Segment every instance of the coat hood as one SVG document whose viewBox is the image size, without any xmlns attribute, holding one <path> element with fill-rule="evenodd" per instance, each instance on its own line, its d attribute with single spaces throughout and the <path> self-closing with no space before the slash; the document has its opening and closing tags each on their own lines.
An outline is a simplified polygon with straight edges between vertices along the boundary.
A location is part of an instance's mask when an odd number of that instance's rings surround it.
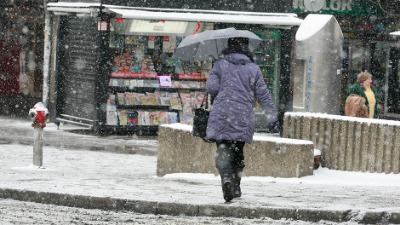
<svg viewBox="0 0 400 225">
<path fill-rule="evenodd" d="M 228 61 L 230 63 L 237 65 L 245 65 L 252 62 L 246 55 L 238 53 L 232 53 L 228 55 L 225 55 L 224 59 Z"/>
</svg>

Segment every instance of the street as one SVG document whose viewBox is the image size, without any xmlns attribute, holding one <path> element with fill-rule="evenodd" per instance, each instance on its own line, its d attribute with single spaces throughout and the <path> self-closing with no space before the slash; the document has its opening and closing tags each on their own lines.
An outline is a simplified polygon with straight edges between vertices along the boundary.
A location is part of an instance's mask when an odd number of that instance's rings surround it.
<svg viewBox="0 0 400 225">
<path fill-rule="evenodd" d="M 323 224 L 328 224 L 332 225 L 341 223 L 336 223 L 324 221 L 317 223 L 312 223 L 300 221 L 278 221 L 267 218 L 257 219 L 244 219 L 232 218 L 210 217 L 200 217 L 174 216 L 143 214 L 138 214 L 131 212 L 122 212 L 108 211 L 93 209 L 87 209 L 50 205 L 6 199 L 0 199 L 0 225 L 25 225 L 29 224 L 54 225 L 54 224 L 61 225 L 65 224 L 86 225 L 124 224 L 169 225 L 204 225 L 202 224 L 213 225 L 221 224 L 228 225 L 246 225 L 261 224 L 288 225 L 300 224 L 300 225 Z M 347 222 L 342 224 L 350 225 L 358 223 Z"/>
</svg>

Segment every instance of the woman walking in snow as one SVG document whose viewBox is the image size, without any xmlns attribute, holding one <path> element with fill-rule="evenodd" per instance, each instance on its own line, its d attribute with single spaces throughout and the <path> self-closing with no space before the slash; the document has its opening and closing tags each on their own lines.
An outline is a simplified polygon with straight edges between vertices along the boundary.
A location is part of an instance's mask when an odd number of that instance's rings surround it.
<svg viewBox="0 0 400 225">
<path fill-rule="evenodd" d="M 267 116 L 267 121 L 271 124 L 276 124 L 277 120 L 277 112 L 273 104 L 270 93 L 263 79 L 260 68 L 254 63 L 252 55 L 248 48 L 248 38 L 232 38 L 228 40 L 228 48 L 223 51 L 224 57 L 218 60 L 215 64 L 208 78 L 206 86 L 207 91 L 214 99 L 212 108 L 208 122 L 207 131 L 207 138 L 216 141 L 217 149 L 215 158 L 216 162 L 216 166 L 220 174 L 224 200 L 228 202 L 234 198 L 241 196 L 240 182 L 244 166 L 244 159 L 243 150 L 245 143 L 251 143 L 253 140 L 255 116 L 254 108 L 256 99 L 259 102 Z"/>
</svg>

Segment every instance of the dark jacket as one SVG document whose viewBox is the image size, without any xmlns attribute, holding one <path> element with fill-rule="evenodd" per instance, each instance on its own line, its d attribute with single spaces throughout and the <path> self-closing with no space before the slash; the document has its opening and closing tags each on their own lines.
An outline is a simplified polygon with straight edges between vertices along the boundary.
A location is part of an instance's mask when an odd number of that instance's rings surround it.
<svg viewBox="0 0 400 225">
<path fill-rule="evenodd" d="M 363 88 L 362 88 L 361 84 L 357 83 L 353 85 L 352 85 L 349 90 L 347 94 L 346 98 L 351 94 L 356 94 L 362 96 L 365 100 L 365 105 L 369 107 L 369 103 L 367 97 L 364 92 Z M 371 88 L 375 96 L 376 103 L 375 106 L 374 114 L 373 118 L 378 118 L 380 113 L 378 109 L 379 101 L 378 92 L 376 88 L 377 87 L 372 86 Z"/>
<path fill-rule="evenodd" d="M 207 133 L 207 138 L 215 140 L 224 140 L 241 141 L 251 143 L 253 139 L 255 124 L 255 113 L 254 113 L 255 99 L 259 102 L 267 116 L 268 123 L 277 121 L 277 112 L 274 106 L 268 89 L 263 79 L 260 68 L 254 63 L 245 54 L 235 53 L 231 53 L 218 60 L 215 64 L 207 80 L 206 88 L 208 93 L 215 97 L 208 122 Z"/>
</svg>

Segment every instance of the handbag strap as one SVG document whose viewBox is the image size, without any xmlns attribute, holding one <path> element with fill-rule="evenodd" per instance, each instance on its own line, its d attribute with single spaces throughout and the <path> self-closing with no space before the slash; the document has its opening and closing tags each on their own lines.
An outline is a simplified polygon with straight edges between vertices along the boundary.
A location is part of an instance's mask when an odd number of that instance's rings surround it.
<svg viewBox="0 0 400 225">
<path fill-rule="evenodd" d="M 205 93 L 201 103 L 200 108 L 203 108 L 204 102 L 205 99 L 206 101 L 205 109 L 207 109 L 208 105 L 208 94 L 206 91 Z"/>
</svg>

